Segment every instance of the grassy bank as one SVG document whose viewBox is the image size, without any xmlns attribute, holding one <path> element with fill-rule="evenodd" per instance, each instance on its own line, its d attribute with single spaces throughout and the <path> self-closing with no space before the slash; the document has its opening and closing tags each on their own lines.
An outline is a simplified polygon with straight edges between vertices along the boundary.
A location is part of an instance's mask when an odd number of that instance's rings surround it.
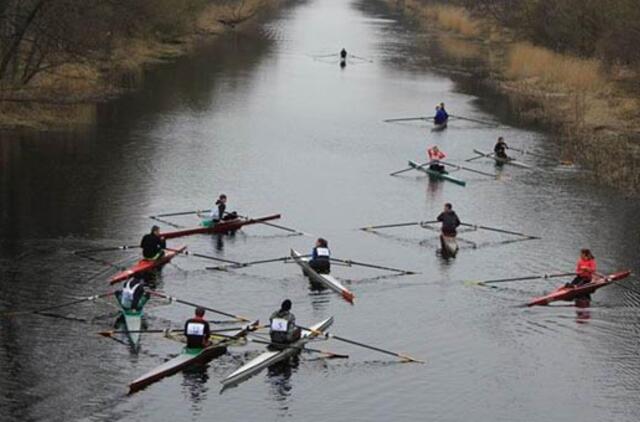
<svg viewBox="0 0 640 422">
<path fill-rule="evenodd" d="M 606 62 L 600 59 L 580 57 L 567 53 L 559 53 L 526 41 L 515 31 L 504 28 L 493 18 L 479 17 L 462 7 L 438 4 L 417 0 L 387 0 L 389 5 L 412 19 L 426 31 L 438 33 L 441 49 L 453 58 L 474 58 L 482 61 L 488 69 L 487 83 L 509 96 L 523 121 L 545 125 L 557 133 L 556 139 L 561 143 L 563 158 L 572 160 L 591 170 L 595 178 L 608 185 L 635 194 L 640 193 L 640 89 L 637 84 L 639 73 L 637 67 Z"/>
<path fill-rule="evenodd" d="M 140 85 L 144 69 L 154 64 L 164 62 L 192 52 L 198 43 L 230 31 L 247 31 L 253 27 L 257 16 L 282 4 L 284 0 L 222 0 L 218 1 L 188 0 L 155 0 L 146 2 L 147 8 L 143 10 L 145 1 L 141 1 L 137 10 L 123 2 L 128 9 L 107 11 L 112 15 L 120 12 L 124 17 L 111 16 L 112 22 L 102 37 L 85 43 L 81 29 L 91 30 L 92 23 L 89 6 L 98 7 L 99 3 L 88 0 L 86 4 L 72 0 L 66 0 L 68 7 L 80 4 L 83 21 L 77 21 L 78 35 L 71 34 L 64 40 L 71 46 L 65 50 L 58 49 L 49 51 L 46 59 L 51 65 L 45 66 L 25 83 L 22 78 L 33 65 L 31 45 L 26 42 L 14 59 L 17 77 L 8 75 L 0 82 L 0 129 L 63 130 L 94 122 L 96 104 L 135 89 Z M 53 21 L 60 12 L 53 9 L 40 12 L 40 26 L 47 26 L 50 33 L 52 25 L 45 13 L 50 13 Z M 101 21 L 105 11 L 98 9 L 94 18 Z M 14 28 L 22 22 L 20 14 L 10 26 Z M 34 40 L 38 34 L 36 26 L 32 31 Z M 26 0 L 37 6 L 36 0 Z"/>
</svg>

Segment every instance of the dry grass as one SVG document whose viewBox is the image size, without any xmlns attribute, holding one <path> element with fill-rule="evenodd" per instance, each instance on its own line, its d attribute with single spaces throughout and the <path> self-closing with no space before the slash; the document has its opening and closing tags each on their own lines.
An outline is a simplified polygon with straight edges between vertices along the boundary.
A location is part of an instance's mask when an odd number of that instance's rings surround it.
<svg viewBox="0 0 640 422">
<path fill-rule="evenodd" d="M 555 53 L 545 48 L 538 47 L 527 43 L 516 43 L 510 49 L 504 75 L 511 79 L 517 80 L 534 79 L 554 90 L 559 90 L 575 92 L 602 92 L 606 90 L 609 83 L 600 70 L 600 63 L 596 60 L 579 58 Z"/>
<path fill-rule="evenodd" d="M 430 5 L 428 6 L 423 6 L 419 9 L 426 18 L 437 23 L 440 28 L 468 37 L 474 37 L 480 34 L 479 27 L 464 8 L 452 6 L 436 5 Z"/>
<path fill-rule="evenodd" d="M 439 41 L 442 46 L 444 52 L 451 57 L 462 60 L 467 59 L 473 59 L 480 58 L 483 53 L 476 43 L 445 35 L 439 36 Z"/>
</svg>

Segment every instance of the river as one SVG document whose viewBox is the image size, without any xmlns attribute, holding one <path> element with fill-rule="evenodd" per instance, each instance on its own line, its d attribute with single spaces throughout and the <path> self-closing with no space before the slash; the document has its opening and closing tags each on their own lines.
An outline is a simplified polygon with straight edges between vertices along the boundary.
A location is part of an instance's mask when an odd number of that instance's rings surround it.
<svg viewBox="0 0 640 422">
<path fill-rule="evenodd" d="M 263 349 L 255 344 L 233 348 L 202 371 L 174 375 L 132 396 L 125 396 L 128 382 L 179 352 L 179 344 L 153 334 L 143 336 L 140 354 L 95 333 L 110 328 L 117 312 L 106 300 L 54 311 L 66 318 L 26 315 L 0 319 L 0 419 L 4 421 L 186 421 L 191 420 L 436 421 L 636 421 L 640 416 L 640 363 L 638 345 L 640 296 L 615 285 L 598 291 L 589 310 L 578 310 L 569 304 L 524 309 L 518 305 L 562 282 L 558 279 L 516 283 L 496 289 L 469 286 L 463 281 L 572 270 L 580 248 L 591 247 L 603 272 L 629 268 L 638 272 L 640 208 L 636 202 L 586 182 L 582 171 L 528 155 L 521 159 L 539 169 L 497 168 L 487 159 L 465 164 L 485 172 L 500 171 L 500 180 L 458 171 L 468 186 L 430 182 L 413 171 L 391 178 L 388 173 L 404 168 L 408 159 L 423 161 L 426 147 L 437 142 L 456 163 L 473 155 L 473 148 L 490 149 L 498 136 L 541 155 L 557 149 L 551 135 L 516 126 L 506 100 L 485 91 L 471 80 L 431 68 L 433 49 L 417 48 L 427 42 L 376 1 L 312 0 L 289 7 L 263 25 L 258 34 L 233 34 L 186 57 L 147 72 L 141 90 L 99 107 L 97 124 L 72 133 L 4 134 L 0 137 L 0 312 L 34 309 L 106 291 L 107 266 L 75 256 L 72 251 L 136 243 L 151 226 L 150 214 L 207 208 L 219 193 L 227 193 L 231 208 L 252 216 L 282 213 L 279 223 L 328 239 L 335 257 L 418 271 L 414 276 L 377 278 L 386 273 L 363 268 L 334 266 L 333 271 L 357 296 L 353 307 L 331 292 L 312 292 L 297 266 L 279 263 L 223 272 L 204 270 L 211 261 L 181 256 L 164 268 L 159 288 L 180 298 L 266 321 L 286 296 L 292 299 L 297 320 L 304 325 L 335 315 L 332 333 L 425 359 L 426 364 L 401 364 L 388 356 L 335 341 L 321 342 L 315 347 L 350 354 L 349 360 L 329 360 L 307 353 L 290 373 L 261 374 L 220 395 L 220 379 Z M 290 248 L 310 251 L 314 237 L 288 235 L 269 226 L 251 226 L 232 237 L 217 239 L 202 236 L 171 241 L 170 245 L 188 244 L 191 251 L 241 262 L 288 255 Z M 414 226 L 374 234 L 356 230 L 367 225 L 434 219 L 446 201 L 452 203 L 463 221 L 541 236 L 540 240 L 509 242 L 518 238 L 486 231 L 467 232 L 457 259 L 446 261 L 436 255 L 437 233 Z M 498 128 L 453 119 L 447 131 L 433 134 L 425 123 L 384 124 L 386 118 L 428 114 L 443 100 L 452 114 L 501 122 Z M 190 307 L 153 300 L 145 310 L 149 328 L 179 327 L 194 312 Z M 91 256 L 121 266 L 135 261 L 135 251 L 100 253 Z M 344 47 L 355 56 L 343 70 L 329 55 Z M 185 226 L 197 221 L 188 215 L 171 220 Z"/>
</svg>

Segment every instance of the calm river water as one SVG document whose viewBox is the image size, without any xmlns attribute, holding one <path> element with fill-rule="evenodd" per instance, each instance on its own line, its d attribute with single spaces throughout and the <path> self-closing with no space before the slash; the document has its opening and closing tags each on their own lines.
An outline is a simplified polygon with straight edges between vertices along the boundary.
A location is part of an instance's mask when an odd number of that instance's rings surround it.
<svg viewBox="0 0 640 422">
<path fill-rule="evenodd" d="M 572 270 L 579 248 L 591 247 L 603 272 L 630 268 L 637 271 L 640 212 L 637 202 L 585 183 L 582 172 L 531 156 L 522 157 L 536 172 L 506 166 L 499 181 L 470 173 L 455 173 L 468 182 L 466 189 L 450 183 L 430 183 L 416 172 L 390 177 L 388 173 L 404 168 L 408 159 L 423 161 L 427 145 L 438 143 L 456 163 L 473 155 L 473 148 L 488 150 L 500 134 L 513 144 L 541 154 L 557 151 L 553 140 L 540 133 L 512 126 L 507 102 L 484 93 L 462 75 L 452 78 L 424 64 L 436 61 L 423 36 L 406 27 L 376 1 L 312 0 L 287 9 L 261 27 L 260 34 L 231 36 L 191 56 L 149 72 L 141 91 L 101 107 L 97 126 L 73 134 L 3 135 L 0 146 L 0 312 L 32 309 L 106 291 L 110 267 L 75 256 L 72 251 L 136 243 L 152 224 L 149 214 L 207 208 L 220 192 L 228 194 L 231 208 L 252 216 L 282 213 L 281 223 L 328 239 L 335 257 L 415 270 L 419 275 L 381 278 L 385 273 L 363 268 L 334 267 L 333 272 L 357 294 L 353 307 L 331 292 L 313 293 L 295 265 L 278 263 L 222 273 L 204 270 L 211 261 L 181 256 L 163 270 L 161 288 L 180 298 L 265 320 L 286 296 L 292 299 L 298 321 L 307 325 L 334 314 L 333 333 L 426 359 L 426 364 L 399 364 L 390 357 L 334 341 L 318 343 L 316 347 L 350 354 L 349 360 L 325 360 L 306 353 L 290 374 L 260 374 L 221 396 L 219 379 L 263 349 L 254 344 L 232 349 L 203 371 L 176 375 L 132 396 L 125 396 L 128 382 L 179 352 L 179 344 L 152 334 L 143 337 L 140 354 L 132 354 L 126 346 L 95 334 L 110 327 L 117 312 L 107 300 L 54 311 L 67 319 L 32 315 L 0 319 L 0 419 L 4 421 L 188 421 L 192 420 L 401 421 L 637 421 L 640 417 L 640 360 L 639 355 L 640 297 L 616 285 L 597 291 L 590 310 L 578 313 L 570 304 L 526 309 L 517 306 L 563 281 L 557 279 L 502 285 L 501 289 L 470 287 L 463 281 Z M 240 261 L 285 256 L 291 247 L 307 252 L 315 239 L 255 225 L 231 238 L 192 237 L 169 245 L 188 244 L 191 251 Z M 432 219 L 451 201 L 463 221 L 538 235 L 543 239 L 508 243 L 515 237 L 484 231 L 464 233 L 458 258 L 447 263 L 436 255 L 437 233 L 413 226 L 373 234 L 356 230 L 360 226 Z M 443 100 L 452 114 L 501 122 L 499 129 L 454 119 L 446 132 L 432 133 L 424 123 L 383 124 L 385 118 L 428 114 Z M 152 301 L 146 311 L 149 328 L 179 327 L 193 312 L 188 306 Z M 137 250 L 94 254 L 96 258 L 122 266 L 135 261 Z M 343 47 L 358 57 L 341 70 L 332 54 Z M 466 163 L 481 171 L 497 171 L 489 160 Z M 172 220 L 184 226 L 197 223 L 189 216 Z"/>
</svg>

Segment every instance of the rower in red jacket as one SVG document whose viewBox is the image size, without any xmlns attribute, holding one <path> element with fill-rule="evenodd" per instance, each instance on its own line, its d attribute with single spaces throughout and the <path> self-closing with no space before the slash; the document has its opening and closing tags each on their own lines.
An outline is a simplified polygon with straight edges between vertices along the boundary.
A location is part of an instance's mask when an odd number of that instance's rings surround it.
<svg viewBox="0 0 640 422">
<path fill-rule="evenodd" d="M 576 276 L 572 282 L 565 285 L 568 287 L 577 287 L 588 283 L 592 281 L 593 276 L 597 270 L 597 266 L 595 258 L 589 249 L 582 249 L 579 259 L 576 266 Z"/>
<path fill-rule="evenodd" d="M 427 153 L 430 165 L 429 164 L 429 169 L 442 173 L 446 172 L 445 171 L 445 167 L 439 161 L 446 159 L 446 154 L 440 150 L 439 150 L 438 146 L 433 146 L 427 150 Z"/>
</svg>

